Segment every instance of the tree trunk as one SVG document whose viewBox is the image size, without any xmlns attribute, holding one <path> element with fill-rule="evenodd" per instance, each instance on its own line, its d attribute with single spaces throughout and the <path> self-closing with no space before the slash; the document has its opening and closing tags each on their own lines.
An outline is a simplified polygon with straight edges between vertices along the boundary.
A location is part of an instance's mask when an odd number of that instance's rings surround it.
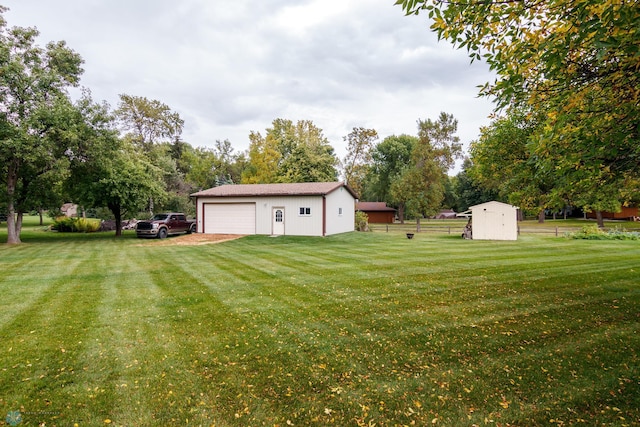
<svg viewBox="0 0 640 427">
<path fill-rule="evenodd" d="M 12 202 L 8 210 L 7 221 L 7 244 L 20 244 L 21 242 L 19 233 L 17 233 L 16 224 L 15 212 L 13 207 Z"/>
<path fill-rule="evenodd" d="M 404 218 L 404 204 L 402 203 L 401 202 L 398 206 L 398 216 L 401 224 L 404 224 L 405 219 Z"/>
<path fill-rule="evenodd" d="M 544 223 L 545 221 L 545 210 L 543 209 L 539 212 L 538 217 L 538 222 L 540 223 Z"/>
<path fill-rule="evenodd" d="M 114 216 L 115 220 L 115 236 L 119 238 L 122 234 L 122 214 L 120 205 L 113 205 L 109 204 L 108 207 L 110 209 Z"/>
<path fill-rule="evenodd" d="M 600 228 L 604 228 L 604 219 L 601 211 L 600 210 L 596 210 L 596 212 L 597 226 Z"/>
<path fill-rule="evenodd" d="M 120 209 L 118 209 L 117 212 L 114 212 L 115 220 L 115 224 L 116 228 L 115 233 L 116 237 L 120 237 L 122 234 L 122 217 Z"/>
<path fill-rule="evenodd" d="M 15 225 L 16 232 L 19 237 L 21 233 L 22 224 L 23 226 L 23 221 L 24 213 L 20 211 L 17 214 Z"/>
<path fill-rule="evenodd" d="M 43 210 L 41 207 L 39 210 L 38 208 L 39 218 L 39 225 L 42 226 L 43 226 Z"/>
<path fill-rule="evenodd" d="M 9 244 L 17 244 L 21 243 L 20 236 L 21 220 L 20 223 L 20 228 L 17 226 L 14 195 L 18 179 L 18 160 L 14 159 L 8 164 L 7 185 L 7 242 Z"/>
</svg>

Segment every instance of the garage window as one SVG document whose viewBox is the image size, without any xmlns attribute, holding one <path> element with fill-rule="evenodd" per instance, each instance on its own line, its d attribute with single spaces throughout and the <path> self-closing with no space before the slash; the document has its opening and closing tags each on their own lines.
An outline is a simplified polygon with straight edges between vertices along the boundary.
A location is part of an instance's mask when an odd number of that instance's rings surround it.
<svg viewBox="0 0 640 427">
<path fill-rule="evenodd" d="M 299 210 L 299 215 L 302 216 L 311 216 L 311 208 L 309 207 L 300 207 Z"/>
</svg>

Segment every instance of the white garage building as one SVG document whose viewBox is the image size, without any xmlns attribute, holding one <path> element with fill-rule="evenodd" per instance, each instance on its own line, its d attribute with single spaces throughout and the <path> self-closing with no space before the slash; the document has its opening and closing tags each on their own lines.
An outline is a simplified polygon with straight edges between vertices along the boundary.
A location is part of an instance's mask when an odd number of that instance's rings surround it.
<svg viewBox="0 0 640 427">
<path fill-rule="evenodd" d="M 472 219 L 472 232 L 474 240 L 517 240 L 518 231 L 517 218 L 517 207 L 507 204 L 495 201 L 491 201 L 470 207 Z"/>
<path fill-rule="evenodd" d="M 354 231 L 356 193 L 342 182 L 321 182 L 315 183 L 250 184 L 225 185 L 194 193 L 197 212 L 197 232 L 209 234 L 245 234 L 323 236 Z"/>
</svg>

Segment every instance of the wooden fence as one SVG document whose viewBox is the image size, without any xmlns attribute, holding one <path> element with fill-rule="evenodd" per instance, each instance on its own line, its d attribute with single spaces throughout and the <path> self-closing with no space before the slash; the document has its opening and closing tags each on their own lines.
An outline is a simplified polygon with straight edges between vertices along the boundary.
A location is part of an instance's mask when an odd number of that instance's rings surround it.
<svg viewBox="0 0 640 427">
<path fill-rule="evenodd" d="M 457 223 L 445 222 L 439 224 L 435 221 L 428 221 L 430 222 L 397 224 L 369 224 L 370 230 L 374 232 L 399 233 L 437 233 L 462 236 L 466 221 L 457 221 Z M 532 227 L 522 226 L 518 225 L 518 235 L 527 234 L 532 234 L 553 235 L 557 237 L 563 236 L 567 233 L 579 231 L 581 227 Z"/>
</svg>

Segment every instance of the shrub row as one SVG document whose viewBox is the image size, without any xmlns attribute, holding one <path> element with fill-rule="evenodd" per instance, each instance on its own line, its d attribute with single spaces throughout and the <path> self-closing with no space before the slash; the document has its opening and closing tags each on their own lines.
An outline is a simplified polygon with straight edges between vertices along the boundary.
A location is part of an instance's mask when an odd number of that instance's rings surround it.
<svg viewBox="0 0 640 427">
<path fill-rule="evenodd" d="M 62 216 L 55 219 L 50 229 L 60 232 L 94 232 L 99 231 L 101 221 L 98 219 L 76 218 L 71 218 Z"/>
<path fill-rule="evenodd" d="M 610 230 L 604 230 L 593 225 L 583 227 L 580 231 L 572 233 L 568 233 L 568 237 L 576 239 L 597 240 L 640 240 L 640 232 L 634 231 L 628 231 L 623 229 L 617 228 Z"/>
</svg>

